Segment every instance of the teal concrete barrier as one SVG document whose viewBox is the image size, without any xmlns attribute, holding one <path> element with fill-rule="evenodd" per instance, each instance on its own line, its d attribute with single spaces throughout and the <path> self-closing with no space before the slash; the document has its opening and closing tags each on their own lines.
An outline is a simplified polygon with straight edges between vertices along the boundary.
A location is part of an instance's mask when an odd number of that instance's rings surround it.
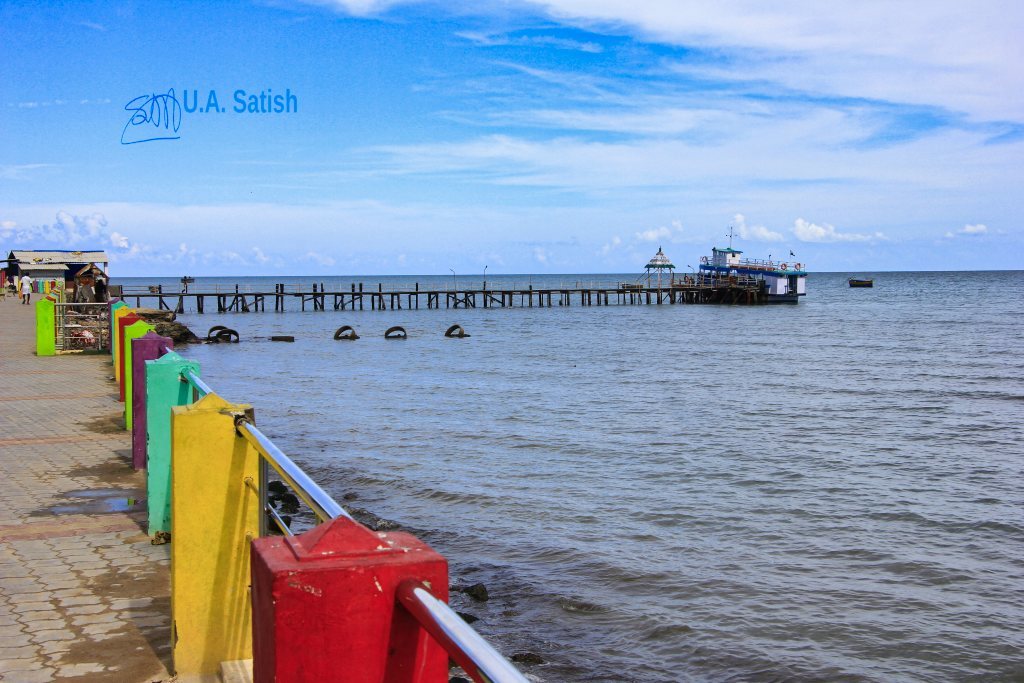
<svg viewBox="0 0 1024 683">
<path fill-rule="evenodd" d="M 185 359 L 173 351 L 156 360 L 146 362 L 146 434 L 147 468 L 148 532 L 152 537 L 159 532 L 169 533 L 171 529 L 171 407 L 192 404 L 192 386 L 180 380 L 183 372 L 190 370 L 198 375 L 200 371 L 199 363 Z"/>
<path fill-rule="evenodd" d="M 112 300 L 110 307 L 110 322 L 111 326 L 110 337 L 110 352 L 116 363 L 116 351 L 115 336 L 117 331 L 116 326 L 116 311 L 122 308 L 127 308 L 127 304 L 120 300 Z"/>
</svg>

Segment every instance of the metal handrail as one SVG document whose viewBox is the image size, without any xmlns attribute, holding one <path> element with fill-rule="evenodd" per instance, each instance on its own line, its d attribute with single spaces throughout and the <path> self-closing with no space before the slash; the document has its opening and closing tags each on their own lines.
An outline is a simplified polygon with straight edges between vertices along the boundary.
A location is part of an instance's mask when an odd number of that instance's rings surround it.
<svg viewBox="0 0 1024 683">
<path fill-rule="evenodd" d="M 214 393 L 212 388 L 210 387 L 191 370 L 186 369 L 181 376 L 182 380 L 190 384 L 197 393 L 199 398 L 211 393 Z"/>
<path fill-rule="evenodd" d="M 320 521 L 328 521 L 338 517 L 353 518 L 265 435 L 245 417 L 239 417 L 236 421 L 236 429 L 261 455 L 267 461 L 289 486 L 313 511 Z"/>
<path fill-rule="evenodd" d="M 493 681 L 503 683 L 528 683 L 528 679 L 473 629 L 446 604 L 438 599 L 419 582 L 410 580 L 399 584 L 397 591 L 398 599 L 403 606 L 420 624 L 455 660 L 475 681 Z"/>
<path fill-rule="evenodd" d="M 524 676 L 467 623 L 419 582 L 407 580 L 397 588 L 397 600 L 417 621 L 477 683 L 529 683 Z M 267 479 L 266 464 L 270 465 L 284 481 L 313 512 L 322 523 L 342 516 L 355 522 L 352 516 L 316 483 L 244 415 L 235 419 L 236 431 L 260 453 L 259 483 L 254 483 L 250 477 L 245 480 L 245 485 L 257 494 L 262 514 L 269 514 L 277 526 L 287 535 L 294 535 L 289 527 L 267 501 Z M 181 373 L 181 380 L 188 383 L 200 397 L 215 392 L 194 371 L 187 369 Z M 261 513 L 261 536 L 265 533 L 265 519 Z"/>
</svg>

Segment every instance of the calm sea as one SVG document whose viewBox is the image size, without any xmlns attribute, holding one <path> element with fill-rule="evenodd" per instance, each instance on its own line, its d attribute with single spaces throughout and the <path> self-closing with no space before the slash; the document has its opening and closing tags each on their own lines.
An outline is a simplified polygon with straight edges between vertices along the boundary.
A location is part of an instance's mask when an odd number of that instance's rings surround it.
<svg viewBox="0 0 1024 683">
<path fill-rule="evenodd" d="M 201 337 L 215 323 L 238 329 L 242 344 L 188 347 L 185 354 L 202 362 L 202 375 L 224 398 L 254 404 L 261 427 L 335 496 L 413 530 L 450 559 L 453 584 L 485 583 L 491 601 L 477 604 L 458 594 L 452 603 L 481 619 L 474 625 L 505 653 L 534 652 L 546 663 L 522 668 L 542 681 L 1024 681 L 1024 272 L 858 273 L 876 278 L 875 289 L 849 289 L 844 274 L 813 274 L 801 304 L 769 307 L 674 306 L 388 311 L 182 315 Z M 619 281 L 626 276 L 491 276 L 489 286 L 530 281 L 536 287 Z M 446 283 L 453 278 L 367 278 L 366 287 Z M 363 338 L 354 343 L 332 341 L 335 328 L 353 325 Z M 407 341 L 384 341 L 382 332 L 391 325 L 405 325 Z M 463 324 L 471 339 L 444 339 L 441 333 L 452 323 Z M 268 278 L 261 282 L 299 281 L 350 284 L 339 278 Z M 270 343 L 271 334 L 295 334 L 295 344 Z"/>
</svg>

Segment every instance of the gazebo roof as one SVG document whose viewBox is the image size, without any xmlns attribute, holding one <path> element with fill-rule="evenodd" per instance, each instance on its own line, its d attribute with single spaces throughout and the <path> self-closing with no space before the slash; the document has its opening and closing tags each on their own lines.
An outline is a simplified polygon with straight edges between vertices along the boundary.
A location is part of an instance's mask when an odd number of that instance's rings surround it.
<svg viewBox="0 0 1024 683">
<path fill-rule="evenodd" d="M 658 251 L 654 257 L 649 262 L 646 267 L 648 269 L 674 269 L 675 267 L 663 252 L 661 247 L 659 247 Z"/>
</svg>

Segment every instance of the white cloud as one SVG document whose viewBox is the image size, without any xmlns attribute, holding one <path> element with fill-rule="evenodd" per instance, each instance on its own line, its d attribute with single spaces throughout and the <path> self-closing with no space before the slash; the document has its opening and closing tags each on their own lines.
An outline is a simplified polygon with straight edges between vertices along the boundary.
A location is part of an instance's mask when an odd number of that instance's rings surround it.
<svg viewBox="0 0 1024 683">
<path fill-rule="evenodd" d="M 622 244 L 622 239 L 618 236 L 613 236 L 610 242 L 603 245 L 600 251 L 600 255 L 605 256 L 609 255 L 611 252 Z"/>
<path fill-rule="evenodd" d="M 646 39 L 747 57 L 730 60 L 729 71 L 737 80 L 771 80 L 795 89 L 942 106 L 990 118 L 1018 118 L 1024 115 L 1024 72 L 1017 66 L 1024 61 L 1024 42 L 1019 40 L 1019 28 L 1024 20 L 1024 5 L 996 0 L 981 0 L 968 4 L 958 0 L 932 0 L 924 12 L 917 4 L 876 2 L 838 4 L 823 13 L 818 4 L 795 0 L 766 3 L 755 0 L 722 0 L 712 4 L 674 0 L 544 0 L 542 4 L 554 18 L 596 31 L 606 26 L 631 26 Z M 707 76 L 707 63 L 687 67 Z"/>
<path fill-rule="evenodd" d="M 475 31 L 460 31 L 455 34 L 478 45 L 487 47 L 512 45 L 519 46 L 545 46 L 559 49 L 579 51 L 595 54 L 603 52 L 603 48 L 600 44 L 588 41 L 584 42 L 552 36 L 537 35 L 525 36 L 512 36 L 501 33 L 483 33 Z"/>
<path fill-rule="evenodd" d="M 486 135 L 468 139 L 377 147 L 360 150 L 373 170 L 363 176 L 415 175 L 464 177 L 471 182 L 516 187 L 555 187 L 607 196 L 607 190 L 626 192 L 632 188 L 689 188 L 709 186 L 720 192 L 725 183 L 740 183 L 739 192 L 754 183 L 770 183 L 775 194 L 792 190 L 803 194 L 827 191 L 820 183 L 884 187 L 896 183 L 907 188 L 946 188 L 963 193 L 968 187 L 996 186 L 1007 178 L 1005 166 L 1020 155 L 1013 145 L 992 146 L 978 152 L 989 135 L 981 130 L 946 130 L 894 146 L 850 150 L 877 131 L 869 120 L 835 108 L 809 106 L 801 111 L 775 110 L 769 115 L 753 113 L 734 120 L 716 133 L 715 144 L 685 139 L 650 137 L 597 141 L 579 137 L 562 136 L 541 140 L 505 135 Z M 954 155 L 951 163 L 950 150 L 962 150 Z"/>
<path fill-rule="evenodd" d="M 947 231 L 943 234 L 946 239 L 954 239 L 961 235 L 974 236 L 985 235 L 989 233 L 989 228 L 984 224 L 979 223 L 977 224 L 965 224 L 963 228 L 955 231 Z"/>
<path fill-rule="evenodd" d="M 111 233 L 110 238 L 110 243 L 115 247 L 126 249 L 130 247 L 129 241 L 127 237 L 116 231 Z"/>
<path fill-rule="evenodd" d="M 260 264 L 264 264 L 271 260 L 268 256 L 267 257 L 260 247 L 253 247 L 252 249 L 253 257 L 256 262 Z"/>
<path fill-rule="evenodd" d="M 547 265 L 550 255 L 544 248 L 538 247 L 533 248 L 533 255 L 535 260 L 539 263 Z"/>
<path fill-rule="evenodd" d="M 318 252 L 308 251 L 302 258 L 303 260 L 308 261 L 320 266 L 331 266 L 335 265 L 335 260 L 331 257 L 317 253 Z"/>
<path fill-rule="evenodd" d="M 244 265 L 249 265 L 249 263 L 245 257 L 233 250 L 226 250 L 220 253 L 221 261 L 231 264 Z"/>
<path fill-rule="evenodd" d="M 740 238 L 758 241 L 781 241 L 785 238 L 781 233 L 770 230 L 762 225 L 756 225 L 748 226 L 744 215 L 737 213 L 734 217 L 733 226 L 737 231 Z"/>
<path fill-rule="evenodd" d="M 13 242 L 14 246 L 34 248 L 78 248 L 102 250 L 107 243 L 117 246 L 111 239 L 112 235 L 107 233 L 107 219 L 101 212 L 82 215 L 73 214 L 60 209 L 56 214 L 54 223 L 19 227 L 15 221 L 4 221 L 0 226 L 0 235 Z"/>
<path fill-rule="evenodd" d="M 348 14 L 356 16 L 368 16 L 381 13 L 395 5 L 402 4 L 402 0 L 305 0 L 307 3 L 315 5 L 329 5 Z"/>
<path fill-rule="evenodd" d="M 54 164 L 37 163 L 32 164 L 0 165 L 0 179 L 9 180 L 29 180 L 33 177 L 31 172 L 41 169 L 50 168 Z"/>
<path fill-rule="evenodd" d="M 923 11 L 918 3 L 865 2 L 836 4 L 823 13 L 819 4 L 802 0 L 781 0 L 771 3 L 755 0 L 722 0 L 709 4 L 689 0 L 542 0 L 509 4 L 540 10 L 559 23 L 597 32 L 628 33 L 646 40 L 702 50 L 729 57 L 717 67 L 702 59 L 681 62 L 679 67 L 700 77 L 769 82 L 787 89 L 943 107 L 981 118 L 1019 120 L 1024 114 L 1024 49 L 1019 33 L 1024 17 L 1024 3 L 1001 0 L 931 0 Z M 313 4 L 327 4 L 352 15 L 364 16 L 382 12 L 397 4 L 412 4 L 418 0 L 306 0 Z M 479 42 L 508 40 L 497 34 L 469 33 L 462 36 Z M 483 14 L 491 4 L 483 3 L 477 12 Z"/>
<path fill-rule="evenodd" d="M 663 239 L 667 239 L 672 236 L 672 232 L 668 227 L 663 226 L 651 229 L 635 233 L 636 239 L 646 242 L 654 242 Z"/>
<path fill-rule="evenodd" d="M 802 218 L 797 218 L 792 231 L 799 241 L 824 243 L 837 242 L 867 242 L 886 239 L 883 233 L 877 232 L 871 234 L 849 233 L 841 233 L 832 225 L 824 223 L 820 225 L 809 222 Z"/>
</svg>

